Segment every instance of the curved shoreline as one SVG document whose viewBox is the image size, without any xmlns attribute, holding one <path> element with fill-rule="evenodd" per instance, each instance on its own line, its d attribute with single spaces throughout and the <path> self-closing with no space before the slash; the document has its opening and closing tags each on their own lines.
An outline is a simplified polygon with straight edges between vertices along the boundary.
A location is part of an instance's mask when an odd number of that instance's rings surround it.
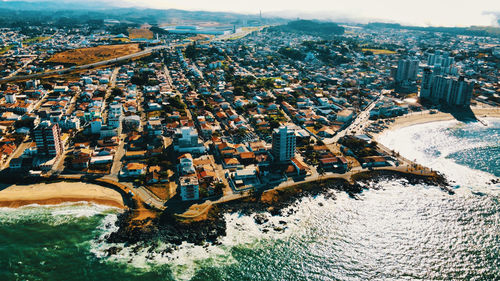
<svg viewBox="0 0 500 281">
<path fill-rule="evenodd" d="M 157 239 L 170 244 L 179 245 L 185 242 L 201 245 L 205 243 L 218 244 L 218 238 L 226 235 L 226 223 L 224 214 L 237 213 L 247 215 L 257 213 L 269 213 L 273 216 L 282 215 L 281 211 L 290 206 L 298 200 L 307 196 L 313 196 L 322 195 L 335 198 L 335 194 L 329 192 L 334 191 L 345 192 L 355 199 L 363 190 L 371 188 L 365 184 L 361 185 L 359 183 L 375 182 L 386 179 L 406 179 L 411 184 L 423 183 L 437 186 L 451 194 L 448 183 L 445 178 L 438 174 L 431 176 L 420 175 L 390 170 L 375 170 L 373 171 L 361 172 L 357 174 L 352 182 L 340 177 L 321 179 L 317 181 L 302 183 L 277 189 L 273 189 L 234 200 L 212 205 L 203 220 L 187 220 L 177 217 L 173 214 L 164 213 L 147 226 L 130 224 L 131 212 L 125 212 L 119 215 L 116 224 L 118 230 L 110 234 L 106 241 L 110 243 L 121 243 L 134 244 L 141 243 L 137 249 L 146 245 L 157 247 Z M 111 246 L 110 251 L 114 252 L 122 250 Z M 291 209 L 291 213 L 296 211 Z"/>
<path fill-rule="evenodd" d="M 447 121 L 452 121 L 457 119 L 451 114 L 449 113 L 440 112 L 432 114 L 428 111 L 424 112 L 416 112 L 412 114 L 409 114 L 398 117 L 396 117 L 394 122 L 385 129 L 377 133 L 372 134 L 374 139 L 377 140 L 381 136 L 389 131 L 395 130 L 407 127 L 429 123 Z M 489 118 L 500 118 L 500 108 L 472 108 L 472 112 L 476 115 L 478 119 Z"/>
<path fill-rule="evenodd" d="M 15 208 L 33 204 L 44 205 L 54 205 L 66 203 L 87 202 L 110 206 L 120 208 L 125 208 L 124 202 L 120 193 L 109 188 L 97 185 L 80 182 L 58 182 L 56 183 L 41 183 L 30 185 L 13 185 L 0 190 L 0 207 L 4 207 Z"/>
<path fill-rule="evenodd" d="M 57 205 L 61 205 L 69 203 L 75 203 L 75 205 L 78 203 L 93 203 L 99 205 L 103 205 L 123 209 L 124 205 L 112 200 L 103 199 L 87 198 L 77 198 L 59 197 L 61 198 L 56 198 L 33 200 L 26 200 L 4 201 L 0 201 L 0 208 L 18 208 L 33 205 L 50 206 Z"/>
</svg>

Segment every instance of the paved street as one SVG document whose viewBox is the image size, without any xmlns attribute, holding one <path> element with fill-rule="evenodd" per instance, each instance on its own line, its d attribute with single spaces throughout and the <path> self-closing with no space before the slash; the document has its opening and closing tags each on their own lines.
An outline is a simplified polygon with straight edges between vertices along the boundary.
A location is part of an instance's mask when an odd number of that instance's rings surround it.
<svg viewBox="0 0 500 281">
<path fill-rule="evenodd" d="M 122 165 L 122 161 L 121 161 L 125 153 L 125 149 L 124 149 L 126 134 L 120 134 L 119 136 L 120 142 L 114 156 L 112 166 L 110 173 L 110 177 L 111 177 L 116 180 L 118 180 L 119 173 L 121 169 Z"/>
<path fill-rule="evenodd" d="M 149 205 L 161 210 L 165 209 L 164 204 L 167 202 L 164 200 L 162 200 L 155 195 L 146 188 L 142 186 L 133 189 L 133 193 L 134 191 L 143 201 L 143 202 L 148 204 Z"/>
<path fill-rule="evenodd" d="M 365 126 L 368 122 L 370 115 L 370 111 L 374 108 L 376 104 L 383 96 L 379 93 L 379 97 L 363 110 L 357 116 L 348 127 L 343 130 L 338 132 L 334 137 L 328 139 L 324 139 L 323 142 L 326 144 L 330 144 L 337 143 L 339 139 L 346 135 L 350 135 L 355 134 L 362 131 L 360 128 L 361 126 Z"/>
</svg>

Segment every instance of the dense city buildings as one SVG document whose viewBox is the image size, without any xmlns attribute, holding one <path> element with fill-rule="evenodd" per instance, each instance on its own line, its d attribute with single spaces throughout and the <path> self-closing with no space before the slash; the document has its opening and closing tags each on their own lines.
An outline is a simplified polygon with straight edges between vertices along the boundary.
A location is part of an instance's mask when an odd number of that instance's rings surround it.
<svg viewBox="0 0 500 281">
<path fill-rule="evenodd" d="M 445 68 L 446 68 L 454 64 L 454 58 L 449 55 L 449 53 L 443 53 L 439 50 L 434 53 L 429 54 L 428 57 L 428 65 L 431 66 L 439 66 Z"/>
<path fill-rule="evenodd" d="M 442 0 L 430 4 L 412 1 L 317 1 L 267 1 L 257 8 L 258 1 L 136 1 L 0 0 L 0 280 L 246 280 L 500 280 L 499 201 L 500 66 L 500 11 L 488 3 Z M 173 9 L 174 3 L 190 10 Z M 392 22 L 367 22 L 376 18 Z M 326 20 L 303 20 L 317 16 Z M 444 26 L 445 21 L 461 27 Z M 227 12 L 236 9 L 249 14 Z M 465 26 L 477 20 L 478 26 Z"/>
<path fill-rule="evenodd" d="M 201 202 L 209 198 L 236 198 L 251 192 L 285 184 L 290 180 L 313 179 L 324 173 L 342 173 L 378 167 L 397 167 L 403 160 L 379 147 L 370 147 L 373 138 L 397 117 L 410 113 L 492 106 L 498 106 L 498 39 L 450 34 L 445 41 L 439 33 L 370 26 L 340 26 L 330 23 L 326 33 L 318 30 L 317 22 L 294 21 L 289 24 L 265 26 L 255 22 L 248 26 L 177 24 L 166 27 L 170 32 L 148 25 L 123 30 L 115 21 L 107 21 L 105 25 L 79 28 L 40 27 L 40 35 L 31 38 L 18 29 L 3 29 L 0 36 L 5 52 L 0 55 L 0 129 L 3 134 L 0 147 L 4 153 L 0 164 L 31 175 L 92 175 L 127 183 L 150 204 L 161 208 L 167 200 Z M 313 31 L 300 30 L 300 25 L 315 26 Z"/>
</svg>

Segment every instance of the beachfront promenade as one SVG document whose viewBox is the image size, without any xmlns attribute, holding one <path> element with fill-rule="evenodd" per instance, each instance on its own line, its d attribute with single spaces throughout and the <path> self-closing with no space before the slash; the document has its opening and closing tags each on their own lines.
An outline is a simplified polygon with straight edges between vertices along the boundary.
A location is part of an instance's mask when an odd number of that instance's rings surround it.
<svg viewBox="0 0 500 281">
<path fill-rule="evenodd" d="M 328 172 L 322 175 L 318 174 L 306 177 L 304 180 L 296 181 L 292 179 L 285 181 L 273 188 L 265 190 L 263 193 L 267 192 L 292 188 L 304 184 L 318 182 L 333 179 L 344 179 L 350 183 L 354 183 L 353 176 L 361 173 L 373 171 L 386 171 L 397 172 L 419 176 L 431 176 L 433 177 L 438 175 L 436 171 L 411 162 L 410 160 L 410 164 L 406 164 L 395 167 L 382 167 L 366 168 L 356 167 L 345 173 L 338 173 Z M 182 214 L 178 214 L 177 217 L 184 219 L 195 219 L 204 215 L 209 211 L 212 206 L 253 196 L 251 191 L 244 191 L 246 192 L 237 193 L 221 197 L 220 199 L 214 201 L 208 200 L 200 204 L 192 205 L 189 210 Z"/>
<path fill-rule="evenodd" d="M 122 196 L 125 207 L 126 206 L 133 211 L 135 211 L 134 220 L 143 220 L 147 218 L 152 218 L 156 216 L 156 212 L 152 209 L 165 210 L 164 204 L 165 202 L 157 198 L 152 193 L 147 191 L 142 187 L 136 188 L 130 183 L 116 181 L 114 178 L 110 177 L 94 178 L 90 178 L 86 175 L 60 175 L 56 178 L 63 181 L 67 180 L 70 181 L 80 181 L 100 185 L 111 188 L 119 192 Z"/>
</svg>

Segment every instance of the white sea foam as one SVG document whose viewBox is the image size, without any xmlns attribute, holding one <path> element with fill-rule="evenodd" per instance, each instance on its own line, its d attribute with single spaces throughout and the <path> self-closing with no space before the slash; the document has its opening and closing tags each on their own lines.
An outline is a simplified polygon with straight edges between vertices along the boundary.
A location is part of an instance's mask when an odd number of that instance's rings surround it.
<svg viewBox="0 0 500 281">
<path fill-rule="evenodd" d="M 282 214 L 287 214 L 290 209 L 296 210 L 292 215 L 274 216 L 264 212 L 268 219 L 267 223 L 257 224 L 254 219 L 255 215 L 225 214 L 227 235 L 219 239 L 220 245 L 205 244 L 201 246 L 185 242 L 178 246 L 164 243 L 159 241 L 157 246 L 152 250 L 150 246 L 142 247 L 137 251 L 133 249 L 138 245 L 125 247 L 124 244 L 108 243 L 104 239 L 111 233 L 117 230 L 115 224 L 117 215 L 109 215 L 104 218 L 98 230 L 100 234 L 98 238 L 91 242 L 91 252 L 108 262 L 117 262 L 126 263 L 136 268 L 148 269 L 153 266 L 168 264 L 177 280 L 190 280 L 201 266 L 219 267 L 237 262 L 231 254 L 231 249 L 236 246 L 252 247 L 264 240 L 287 240 L 293 235 L 303 235 L 307 230 L 310 222 L 311 214 L 315 212 L 314 208 L 321 208 L 319 202 L 322 206 L 333 205 L 333 200 L 319 196 L 315 198 L 310 197 L 304 198 L 295 204 L 283 210 Z M 107 257 L 107 250 L 111 247 L 117 247 L 121 249 L 116 255 Z M 173 252 L 165 252 L 169 247 Z"/>
<path fill-rule="evenodd" d="M 0 222 L 5 223 L 17 223 L 29 220 L 36 220 L 51 225 L 58 225 L 70 222 L 80 218 L 87 218 L 107 212 L 113 212 L 121 210 L 114 207 L 86 202 L 82 201 L 83 202 L 70 202 L 54 205 L 44 205 L 32 204 L 16 208 L 0 208 Z"/>
<path fill-rule="evenodd" d="M 496 145 L 490 141 L 480 140 L 472 140 L 464 138 L 456 137 L 450 134 L 448 130 L 454 130 L 464 128 L 469 131 L 475 131 L 484 130 L 484 125 L 478 123 L 466 124 L 456 121 L 445 121 L 443 122 L 436 122 L 411 126 L 388 132 L 379 137 L 379 142 L 392 149 L 398 152 L 403 156 L 443 173 L 452 181 L 462 187 L 466 187 L 478 189 L 484 189 L 485 183 L 489 182 L 497 177 L 489 173 L 473 169 L 457 163 L 452 159 L 448 158 L 449 155 L 460 151 L 474 149 Z M 499 185 L 489 187 L 489 190 L 493 190 L 498 189 Z M 492 120 L 488 120 L 491 127 Z"/>
<path fill-rule="evenodd" d="M 102 221 L 99 238 L 92 242 L 92 252 L 97 256 L 109 262 L 125 262 L 134 267 L 147 269 L 153 266 L 167 264 L 171 267 L 175 278 L 179 280 L 190 280 L 201 266 L 217 267 L 237 262 L 230 251 L 235 247 L 260 247 L 264 241 L 288 240 L 321 241 L 331 234 L 332 225 L 346 223 L 359 211 L 358 204 L 372 204 L 373 209 L 381 202 L 399 202 L 403 194 L 415 194 L 415 200 L 422 200 L 422 197 L 442 197 L 444 201 L 449 195 L 443 192 L 437 187 L 422 185 L 408 185 L 405 180 L 375 182 L 379 190 L 373 189 L 358 196 L 362 200 L 369 196 L 369 202 L 358 202 L 342 192 L 335 192 L 337 200 L 328 199 L 323 196 L 303 198 L 296 203 L 282 211 L 283 216 L 274 216 L 264 213 L 268 221 L 262 224 L 255 223 L 255 215 L 225 214 L 227 225 L 226 236 L 220 238 L 221 246 L 209 245 L 199 246 L 187 243 L 178 246 L 170 245 L 160 242 L 156 248 L 144 247 L 134 252 L 134 246 L 126 247 L 122 244 L 112 244 L 104 242 L 107 235 L 116 230 L 116 215 L 108 215 Z M 481 186 L 494 176 L 487 173 L 471 169 L 456 163 L 446 156 L 464 149 L 473 149 L 491 145 L 487 142 L 468 142 L 445 133 L 448 128 L 457 128 L 461 126 L 470 126 L 466 129 L 482 129 L 473 125 L 465 125 L 452 121 L 448 121 L 409 127 L 390 132 L 380 138 L 380 142 L 407 157 L 446 174 L 449 178 L 464 186 Z M 113 246 L 124 248 L 116 255 L 107 258 L 106 250 Z M 459 196 L 473 196 L 469 189 L 460 188 L 456 190 Z M 317 223 L 323 220 L 334 222 L 326 224 Z M 163 251 L 168 248 L 174 249 L 169 253 Z M 396 203 L 394 208 L 402 208 Z M 318 255 L 324 254 L 318 249 Z M 376 219 L 369 221 L 380 222 Z"/>
</svg>

